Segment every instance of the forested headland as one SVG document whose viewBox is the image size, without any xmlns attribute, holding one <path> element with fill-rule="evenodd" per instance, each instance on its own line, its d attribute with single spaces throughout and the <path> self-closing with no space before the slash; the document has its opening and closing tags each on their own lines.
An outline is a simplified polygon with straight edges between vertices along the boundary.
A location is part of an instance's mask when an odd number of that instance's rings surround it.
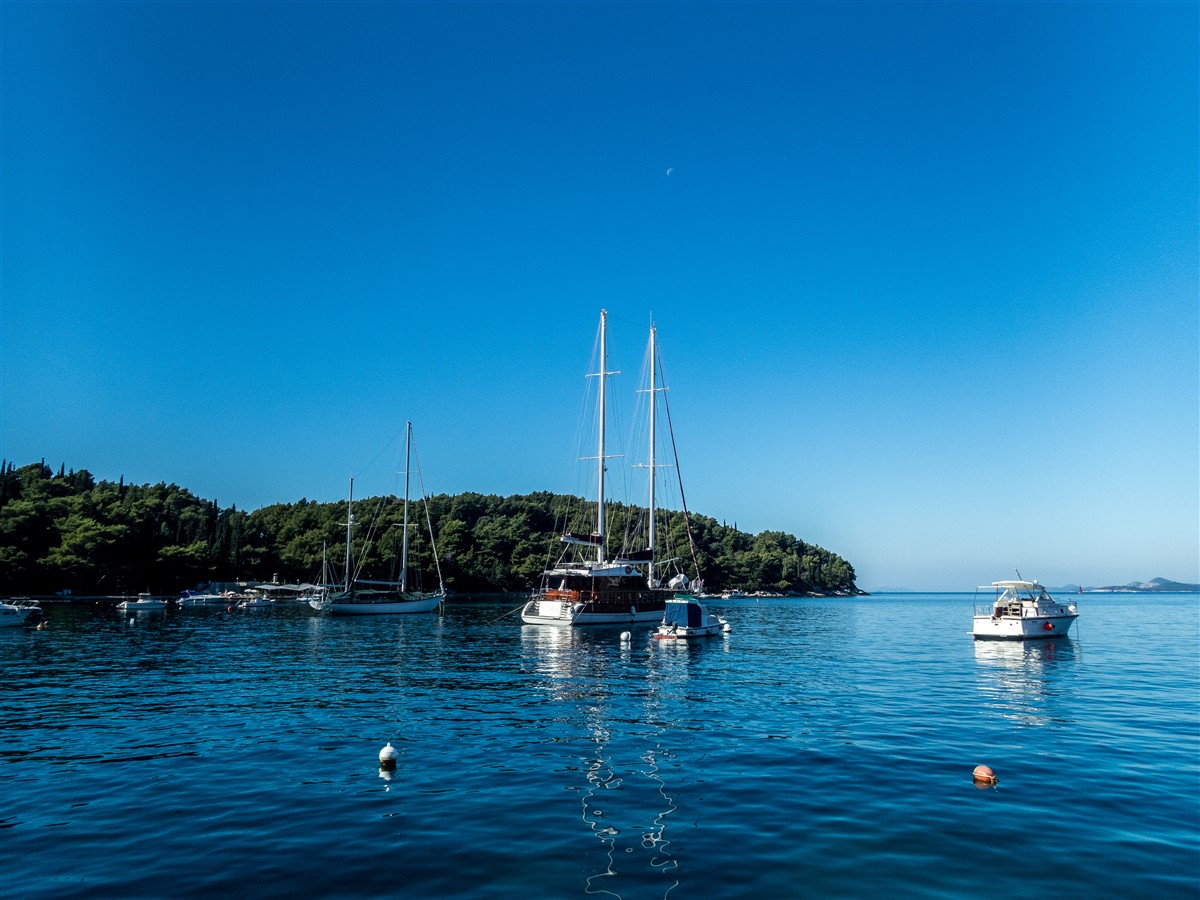
<svg viewBox="0 0 1200 900">
<path fill-rule="evenodd" d="M 0 594 L 116 594 L 146 591 L 166 596 L 206 583 L 271 581 L 317 582 L 325 559 L 338 564 L 345 556 L 346 504 L 305 500 L 247 511 L 205 500 L 174 484 L 129 484 L 95 479 L 87 470 L 53 470 L 42 462 L 18 467 L 6 461 L 0 464 Z M 583 502 L 577 497 L 538 492 L 508 497 L 470 493 L 431 496 L 427 507 L 445 584 L 452 593 L 515 592 L 530 590 L 560 551 L 558 538 L 568 510 Z M 777 530 L 751 535 L 694 512 L 688 522 L 705 589 L 851 595 L 857 593 L 854 568 L 838 555 Z M 362 578 L 394 578 L 399 568 L 402 501 L 392 496 L 356 501 L 354 555 Z M 424 504 L 410 503 L 410 570 L 425 587 L 437 586 L 438 576 L 429 546 Z M 609 534 L 620 534 L 636 514 L 634 509 L 613 503 L 608 507 Z M 683 513 L 668 513 L 667 530 L 675 546 L 688 546 Z"/>
</svg>

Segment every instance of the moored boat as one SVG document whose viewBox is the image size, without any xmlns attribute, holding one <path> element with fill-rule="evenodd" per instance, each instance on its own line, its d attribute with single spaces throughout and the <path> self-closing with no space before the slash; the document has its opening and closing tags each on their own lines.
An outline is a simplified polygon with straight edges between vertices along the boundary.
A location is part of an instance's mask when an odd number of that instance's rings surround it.
<svg viewBox="0 0 1200 900">
<path fill-rule="evenodd" d="M 678 595 L 667 601 L 663 619 L 652 637 L 659 640 L 690 640 L 719 635 L 730 631 L 731 627 L 724 617 L 710 613 L 702 602 L 693 596 L 687 595 Z"/>
<path fill-rule="evenodd" d="M 1079 615 L 1076 603 L 1065 604 L 1055 600 L 1038 581 L 1013 580 L 996 582 L 977 589 L 972 635 L 976 640 L 985 639 L 1016 640 L 1060 638 L 1067 636 L 1071 625 Z M 996 598 L 990 603 L 980 606 L 978 599 L 980 591 L 994 591 Z"/>
<path fill-rule="evenodd" d="M 277 602 L 268 597 L 256 594 L 252 595 L 238 601 L 237 608 L 260 608 L 273 607 Z"/>
<path fill-rule="evenodd" d="M 406 422 L 403 536 L 400 576 L 397 583 L 378 588 L 360 586 L 371 582 L 353 577 L 351 549 L 354 523 L 353 508 L 353 480 L 350 485 L 346 541 L 345 579 L 342 591 L 331 593 L 323 591 L 308 600 L 310 606 L 317 611 L 340 615 L 399 614 L 431 612 L 435 610 L 445 601 L 445 590 L 443 585 L 427 505 L 426 516 L 435 564 L 438 570 L 439 590 L 435 592 L 408 591 L 409 511 L 409 465 L 412 449 L 412 433 L 411 422 Z"/>
<path fill-rule="evenodd" d="M 178 600 L 180 606 L 223 606 L 230 604 L 232 595 L 228 593 L 220 593 L 185 591 Z"/>
<path fill-rule="evenodd" d="M 149 593 L 140 593 L 135 600 L 125 600 L 117 604 L 117 609 L 124 611 L 134 611 L 138 612 L 147 611 L 155 611 L 164 610 L 167 605 L 166 601 L 161 599 L 155 598 Z"/>
<path fill-rule="evenodd" d="M 655 460 L 657 394 L 665 390 L 657 381 L 661 369 L 656 340 L 656 329 L 651 325 L 649 352 L 649 463 L 649 495 L 645 532 L 631 539 L 645 545 L 609 551 L 605 507 L 605 472 L 610 455 L 606 451 L 606 379 L 611 374 L 607 369 L 607 311 L 600 312 L 598 370 L 589 376 L 598 378 L 596 478 L 596 512 L 590 532 L 566 531 L 559 540 L 565 546 L 558 561 L 542 573 L 540 583 L 520 612 L 523 624 L 560 626 L 613 625 L 662 622 L 668 599 L 687 594 L 692 581 L 682 572 L 669 576 L 665 566 L 679 561 L 679 557 L 656 562 L 655 499 L 655 472 L 661 466 Z"/>
<path fill-rule="evenodd" d="M 24 623 L 28 617 L 36 612 L 40 613 L 41 609 L 37 602 L 25 597 L 11 598 L 7 601 L 0 603 L 0 626 L 18 626 Z"/>
</svg>

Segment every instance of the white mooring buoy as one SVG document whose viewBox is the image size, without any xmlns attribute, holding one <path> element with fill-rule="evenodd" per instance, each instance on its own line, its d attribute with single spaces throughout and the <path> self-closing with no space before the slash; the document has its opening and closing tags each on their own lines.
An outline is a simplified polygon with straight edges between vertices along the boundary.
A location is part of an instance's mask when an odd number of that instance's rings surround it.
<svg viewBox="0 0 1200 900">
<path fill-rule="evenodd" d="M 631 639 L 631 634 L 629 631 L 621 632 L 620 639 L 622 643 L 628 643 Z"/>
<path fill-rule="evenodd" d="M 379 760 L 381 768 L 391 770 L 396 768 L 398 757 L 398 753 L 390 742 L 379 752 Z"/>
</svg>

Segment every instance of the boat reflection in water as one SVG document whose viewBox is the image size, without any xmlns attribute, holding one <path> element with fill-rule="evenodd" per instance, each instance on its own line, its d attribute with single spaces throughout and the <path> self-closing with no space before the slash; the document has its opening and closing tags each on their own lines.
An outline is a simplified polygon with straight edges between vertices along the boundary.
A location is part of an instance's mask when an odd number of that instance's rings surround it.
<svg viewBox="0 0 1200 900">
<path fill-rule="evenodd" d="M 601 860 L 585 864 L 585 892 L 619 896 L 666 895 L 678 885 L 679 862 L 673 857 L 668 829 L 678 808 L 667 780 L 686 771 L 685 762 L 670 746 L 670 712 L 663 707 L 676 693 L 662 688 L 686 669 L 686 653 L 663 653 L 670 675 L 657 671 L 648 630 L 640 629 L 623 642 L 615 629 L 562 629 L 523 626 L 522 646 L 549 701 L 568 707 L 548 713 L 569 731 L 558 744 L 572 756 L 562 760 L 563 769 L 584 773 L 584 783 L 570 789 L 579 792 L 581 820 L 602 848 Z"/>
<path fill-rule="evenodd" d="M 1069 637 L 1053 641 L 977 641 L 973 644 L 978 668 L 977 672 L 978 688 L 987 700 L 1002 716 L 1023 725 L 1043 726 L 1055 721 L 1068 721 L 1070 717 L 1059 711 L 1059 700 L 1074 693 L 1070 678 L 1080 649 Z"/>
</svg>

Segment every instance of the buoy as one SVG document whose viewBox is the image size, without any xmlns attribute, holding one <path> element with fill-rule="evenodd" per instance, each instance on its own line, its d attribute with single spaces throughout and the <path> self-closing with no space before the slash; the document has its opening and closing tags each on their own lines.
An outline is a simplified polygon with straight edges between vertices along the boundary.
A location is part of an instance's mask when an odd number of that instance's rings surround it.
<svg viewBox="0 0 1200 900">
<path fill-rule="evenodd" d="M 397 763 L 398 753 L 390 742 L 379 752 L 379 760 L 381 769 L 388 770 L 395 770 Z"/>
<path fill-rule="evenodd" d="M 628 643 L 631 639 L 631 633 L 627 631 L 621 633 L 620 637 L 621 643 Z"/>
<path fill-rule="evenodd" d="M 976 783 L 983 784 L 996 784 L 998 780 L 992 769 L 986 765 L 979 765 L 974 769 L 973 776 Z"/>
<path fill-rule="evenodd" d="M 1043 628 L 1048 631 L 1054 630 L 1055 625 L 1051 622 L 1045 622 Z"/>
</svg>

